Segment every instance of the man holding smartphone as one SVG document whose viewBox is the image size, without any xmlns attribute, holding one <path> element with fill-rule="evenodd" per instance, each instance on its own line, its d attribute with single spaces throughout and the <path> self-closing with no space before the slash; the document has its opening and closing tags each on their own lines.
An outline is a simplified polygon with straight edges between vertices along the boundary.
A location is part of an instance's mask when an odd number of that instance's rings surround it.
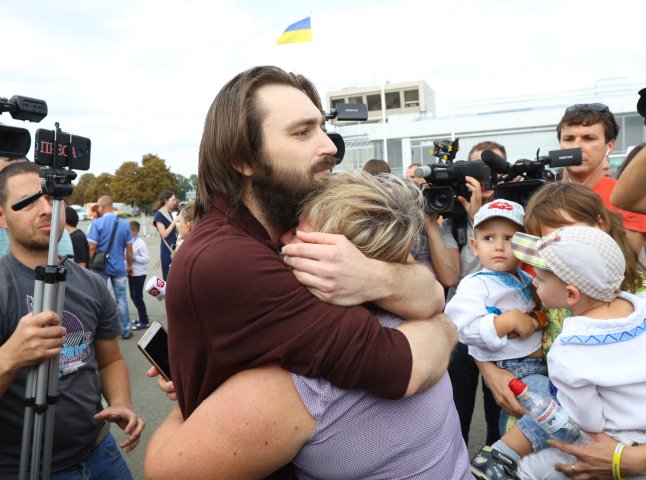
<svg viewBox="0 0 646 480">
<path fill-rule="evenodd" d="M 109 430 L 111 423 L 116 423 L 128 436 L 119 446 L 129 452 L 137 446 L 144 424 L 132 409 L 128 373 L 117 339 L 121 332 L 113 299 L 100 277 L 72 262 L 66 262 L 65 309 L 62 319 L 49 312 L 31 316 L 34 285 L 34 267 L 47 264 L 52 214 L 52 199 L 44 195 L 23 209 L 14 211 L 11 207 L 16 201 L 41 190 L 39 166 L 25 162 L 7 166 L 0 174 L 0 226 L 8 229 L 11 251 L 0 259 L 0 284 L 4 290 L 0 302 L 0 433 L 0 479 L 14 479 L 18 476 L 26 383 L 29 367 L 59 355 L 58 387 L 60 395 L 56 410 L 52 457 L 52 480 L 71 478 L 82 470 L 94 478 L 121 480 L 133 478 Z M 62 210 L 59 237 L 65 224 Z M 101 407 L 102 397 L 108 402 L 107 408 Z"/>
</svg>

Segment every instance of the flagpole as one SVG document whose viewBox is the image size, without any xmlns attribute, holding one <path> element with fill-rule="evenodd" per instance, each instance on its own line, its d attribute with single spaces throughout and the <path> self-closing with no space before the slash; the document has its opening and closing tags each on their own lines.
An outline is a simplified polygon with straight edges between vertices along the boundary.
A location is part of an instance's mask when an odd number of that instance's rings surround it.
<svg viewBox="0 0 646 480">
<path fill-rule="evenodd" d="M 383 137 L 383 160 L 388 163 L 387 137 L 386 128 L 386 115 L 385 92 L 385 87 L 382 81 L 381 88 L 381 99 L 382 115 Z"/>
</svg>

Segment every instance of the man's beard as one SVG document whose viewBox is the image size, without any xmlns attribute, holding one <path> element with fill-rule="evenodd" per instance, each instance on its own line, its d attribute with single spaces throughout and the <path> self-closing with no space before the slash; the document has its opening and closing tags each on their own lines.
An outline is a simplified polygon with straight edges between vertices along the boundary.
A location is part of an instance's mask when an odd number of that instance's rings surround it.
<svg viewBox="0 0 646 480">
<path fill-rule="evenodd" d="M 254 176 L 252 180 L 253 193 L 259 206 L 263 211 L 267 219 L 277 231 L 283 232 L 297 224 L 303 200 L 310 194 L 316 192 L 322 188 L 324 183 L 316 180 L 314 174 L 327 168 L 332 169 L 336 163 L 333 157 L 326 158 L 312 167 L 307 173 L 303 174 L 287 169 L 280 169 L 270 165 L 265 156 L 258 172 Z"/>
<path fill-rule="evenodd" d="M 41 253 L 48 252 L 51 238 L 51 231 L 49 235 L 39 234 L 35 234 L 29 231 L 21 229 L 16 226 L 12 228 L 12 225 L 8 222 L 9 231 L 11 232 L 11 237 L 16 244 L 24 251 L 36 253 L 36 254 Z M 60 239 L 63 232 L 63 225 L 60 225 L 58 234 L 55 238 L 57 243 Z"/>
</svg>

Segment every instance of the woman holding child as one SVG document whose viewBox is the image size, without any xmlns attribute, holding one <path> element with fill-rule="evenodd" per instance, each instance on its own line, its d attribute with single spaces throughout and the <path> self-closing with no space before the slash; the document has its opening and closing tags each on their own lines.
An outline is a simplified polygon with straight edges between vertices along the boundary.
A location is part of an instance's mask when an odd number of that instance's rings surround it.
<svg viewBox="0 0 646 480">
<path fill-rule="evenodd" d="M 643 279 L 636 270 L 636 256 L 628 244 L 620 217 L 608 211 L 599 197 L 587 188 L 576 184 L 556 183 L 544 186 L 531 199 L 527 206 L 525 221 L 526 230 L 530 235 L 561 237 L 561 231 L 553 233 L 561 227 L 577 226 L 593 227 L 607 233 L 612 238 L 611 247 L 619 249 L 619 257 L 615 258 L 615 266 L 620 265 L 623 271 L 623 280 L 619 279 L 618 288 L 624 292 L 643 293 Z M 521 465 L 520 472 L 507 471 L 508 475 L 494 478 L 534 478 L 561 478 L 567 477 L 583 479 L 625 478 L 629 475 L 646 475 L 646 450 L 644 446 L 625 446 L 612 437 L 625 440 L 627 433 L 616 432 L 611 437 L 603 433 L 594 434 L 592 445 L 576 447 L 554 444 L 567 452 L 579 454 L 579 458 L 570 463 L 556 464 L 556 470 L 544 477 L 528 476 Z M 592 316 L 599 319 L 624 317 L 606 310 L 603 316 L 596 316 L 599 309 L 608 308 L 618 302 L 636 312 L 644 301 L 629 294 L 613 294 L 610 302 L 605 302 L 606 298 L 595 299 L 599 292 L 592 296 L 599 305 L 586 312 L 576 308 L 552 308 L 548 310 L 550 321 L 543 333 L 543 348 L 548 360 L 548 365 L 553 365 L 554 383 L 559 384 L 562 390 L 559 399 L 567 402 L 568 387 L 558 383 L 562 376 L 561 367 L 556 367 L 559 355 L 554 356 L 550 364 L 549 351 L 556 338 L 563 330 L 563 320 L 568 318 L 573 312 L 579 314 L 568 326 L 567 332 L 580 325 L 583 318 Z M 482 374 L 503 410 L 516 416 L 522 416 L 522 411 L 516 399 L 506 385 L 512 376 L 489 362 L 482 362 L 480 366 Z M 526 436 L 531 427 L 524 418 L 518 424 L 523 428 L 514 427 L 501 440 L 504 445 L 494 444 L 493 449 L 511 453 L 504 448 L 506 444 L 517 445 L 513 450 L 521 457 L 546 446 L 532 438 L 525 437 L 520 449 L 517 442 L 519 431 Z M 611 429 L 613 425 L 624 432 L 629 424 L 638 430 L 646 430 L 640 423 L 641 415 L 625 414 L 618 415 L 616 410 L 606 406 L 601 421 L 605 421 L 605 427 L 595 426 L 596 431 Z M 622 363 L 626 358 L 621 352 L 640 341 L 640 329 L 636 329 L 637 334 L 617 344 L 595 346 L 594 354 L 606 358 L 602 349 L 616 348 L 623 349 L 611 357 L 617 360 L 610 365 Z M 598 390 L 604 392 L 602 403 L 607 401 L 609 391 L 625 392 L 625 386 L 620 382 L 627 368 L 617 367 L 622 371 L 613 376 L 619 384 L 599 386 Z M 596 366 L 590 366 L 589 378 L 591 382 L 608 382 L 599 377 L 598 361 Z M 584 412 L 574 412 L 573 418 L 586 423 Z M 580 365 L 568 364 L 574 367 L 583 367 L 581 374 L 592 363 L 588 361 Z M 640 433 L 633 433 L 630 438 L 643 443 Z M 582 270 L 595 261 L 591 253 Z M 598 320 L 600 329 L 608 325 L 608 320 Z M 628 408 L 631 412 L 641 407 L 634 405 Z M 613 452 L 616 471 L 613 475 Z M 639 362 L 638 355 L 630 361 Z M 543 388 L 548 388 L 547 382 L 542 382 Z M 585 346 L 577 346 L 579 353 Z M 535 283 L 541 286 L 540 277 Z M 563 348 L 559 339 L 559 349 Z M 547 275 L 540 271 L 539 276 Z M 570 405 L 570 415 L 573 409 Z"/>
</svg>

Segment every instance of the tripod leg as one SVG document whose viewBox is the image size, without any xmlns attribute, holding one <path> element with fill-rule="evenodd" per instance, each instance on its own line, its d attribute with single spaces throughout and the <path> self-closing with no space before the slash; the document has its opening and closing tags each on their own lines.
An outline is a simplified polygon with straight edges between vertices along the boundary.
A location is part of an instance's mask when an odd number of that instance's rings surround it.
<svg viewBox="0 0 646 480">
<path fill-rule="evenodd" d="M 28 373 L 25 397 L 26 401 L 24 417 L 20 459 L 19 476 L 19 480 L 27 480 L 27 478 L 31 447 L 34 417 L 34 410 L 33 405 L 35 401 L 35 387 L 36 383 L 37 367 L 32 367 Z"/>
<path fill-rule="evenodd" d="M 48 406 L 45 428 L 43 446 L 43 456 L 42 479 L 49 479 L 51 475 L 51 468 L 53 444 L 53 439 L 56 408 L 56 403 L 59 397 L 58 384 L 59 356 L 49 360 L 48 394 L 47 398 Z M 55 310 L 61 319 L 63 319 L 64 309 L 65 285 L 65 270 L 60 268 L 57 277 Z"/>
<path fill-rule="evenodd" d="M 34 366 L 29 370 L 26 383 L 25 402 L 25 408 L 19 472 L 19 480 L 27 480 L 29 471 L 31 446 L 33 440 L 32 435 L 34 427 L 34 407 L 36 396 L 36 387 L 37 383 L 38 367 Z M 37 268 L 32 307 L 32 313 L 34 314 L 42 312 L 42 308 L 44 292 L 44 270 Z"/>
</svg>

